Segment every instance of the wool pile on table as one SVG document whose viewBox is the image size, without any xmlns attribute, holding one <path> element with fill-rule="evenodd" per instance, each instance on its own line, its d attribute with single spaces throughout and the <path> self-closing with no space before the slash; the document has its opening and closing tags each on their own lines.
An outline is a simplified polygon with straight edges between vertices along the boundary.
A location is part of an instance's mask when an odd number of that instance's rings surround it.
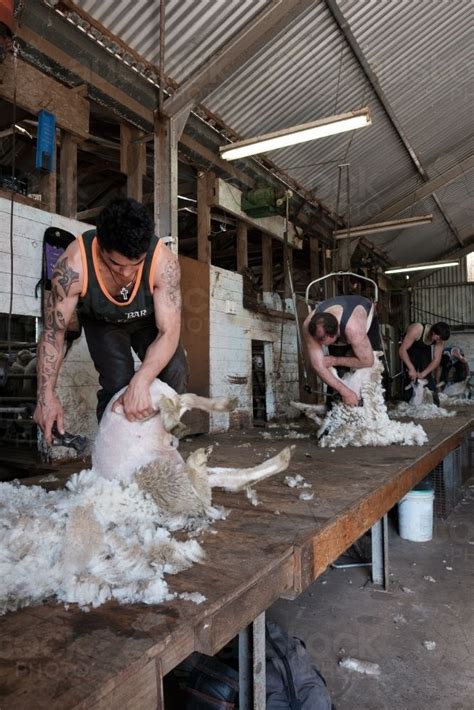
<svg viewBox="0 0 474 710">
<path fill-rule="evenodd" d="M 351 407 L 339 402 L 335 402 L 319 428 L 320 446 L 332 448 L 351 446 L 387 446 L 392 444 L 411 445 L 423 445 L 427 440 L 427 436 L 420 424 L 395 422 L 389 418 L 382 385 L 383 365 L 379 353 L 374 353 L 374 364 L 369 368 L 362 368 L 349 372 L 342 378 L 344 383 L 358 395 L 361 406 Z"/>
<path fill-rule="evenodd" d="M 25 486 L 12 483 L 0 483 L 0 533 L 2 540 L 0 555 L 0 613 L 40 602 L 52 596 L 65 603 L 77 603 L 83 608 L 96 607 L 111 599 L 124 603 L 158 603 L 174 598 L 165 579 L 165 574 L 175 574 L 204 559 L 204 550 L 193 536 L 210 525 L 213 519 L 226 517 L 222 509 L 212 508 L 207 517 L 173 516 L 160 509 L 151 498 L 134 483 L 126 484 L 97 477 L 93 471 L 86 470 L 72 476 L 65 489 L 49 492 L 38 486 Z M 195 599 L 195 590 L 189 590 L 190 598 Z M 180 541 L 172 535 L 180 531 Z"/>
</svg>

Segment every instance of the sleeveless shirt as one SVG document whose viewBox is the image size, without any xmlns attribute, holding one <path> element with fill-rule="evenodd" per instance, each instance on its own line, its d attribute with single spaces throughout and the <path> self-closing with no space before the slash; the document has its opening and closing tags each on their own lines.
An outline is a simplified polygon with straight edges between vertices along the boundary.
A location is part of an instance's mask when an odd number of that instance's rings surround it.
<svg viewBox="0 0 474 710">
<path fill-rule="evenodd" d="M 414 341 L 412 345 L 407 349 L 407 353 L 408 353 L 411 359 L 410 353 L 416 353 L 414 352 L 425 353 L 431 353 L 432 344 L 426 344 L 424 340 L 426 333 L 431 328 L 431 324 L 425 323 L 422 326 L 422 331 L 420 337 Z"/>
<path fill-rule="evenodd" d="M 146 318 L 154 315 L 153 290 L 153 279 L 162 243 L 157 236 L 153 236 L 144 261 L 139 267 L 131 295 L 127 301 L 120 301 L 108 292 L 100 273 L 98 258 L 98 251 L 99 247 L 95 230 L 89 230 L 83 234 L 77 237 L 80 249 L 83 269 L 83 288 L 78 301 L 78 314 L 111 323 L 123 323 Z"/>
<path fill-rule="evenodd" d="M 370 326 L 369 317 L 371 310 L 373 307 L 373 302 L 363 296 L 351 295 L 344 295 L 331 298 L 318 304 L 315 310 L 319 313 L 324 311 L 333 306 L 342 306 L 342 313 L 339 325 L 339 333 L 338 342 L 346 343 L 345 332 L 346 325 L 354 310 L 358 306 L 362 306 L 366 311 L 368 317 L 367 322 L 367 332 Z"/>
<path fill-rule="evenodd" d="M 407 353 L 414 367 L 418 371 L 422 371 L 429 365 L 432 359 L 432 345 L 424 343 L 424 338 L 426 334 L 431 328 L 431 324 L 423 323 L 422 326 L 422 331 L 420 337 L 407 349 Z"/>
</svg>

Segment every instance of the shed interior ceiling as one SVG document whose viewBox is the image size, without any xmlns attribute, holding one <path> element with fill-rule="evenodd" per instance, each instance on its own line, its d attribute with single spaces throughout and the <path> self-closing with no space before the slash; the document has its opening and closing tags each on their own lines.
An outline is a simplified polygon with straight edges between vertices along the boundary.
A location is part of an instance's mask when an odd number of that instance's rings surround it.
<svg viewBox="0 0 474 710">
<path fill-rule="evenodd" d="M 269 153 L 268 158 L 302 187 L 332 210 L 336 207 L 338 164 L 350 163 L 350 212 L 352 226 L 376 221 L 379 213 L 473 155 L 474 136 L 472 38 L 474 6 L 471 0 L 404 1 L 316 0 L 309 10 L 298 13 L 299 2 L 294 0 L 295 15 L 282 32 L 240 65 L 205 98 L 202 105 L 240 137 L 246 138 L 369 105 L 373 121 L 372 127 Z M 218 53 L 238 32 L 250 26 L 260 12 L 272 4 L 261 0 L 166 0 L 164 74 L 178 87 Z M 398 263 L 433 260 L 474 241 L 474 169 L 470 166 L 454 180 L 436 190 L 435 194 L 393 215 L 392 219 L 429 213 L 435 216 L 431 225 L 371 237 L 373 243 Z M 78 0 L 74 5 L 157 68 L 159 59 L 159 2 L 115 0 Z M 347 213 L 347 196 L 341 192 L 340 214 Z M 346 33 L 341 30 L 335 18 L 341 12 Z"/>
</svg>

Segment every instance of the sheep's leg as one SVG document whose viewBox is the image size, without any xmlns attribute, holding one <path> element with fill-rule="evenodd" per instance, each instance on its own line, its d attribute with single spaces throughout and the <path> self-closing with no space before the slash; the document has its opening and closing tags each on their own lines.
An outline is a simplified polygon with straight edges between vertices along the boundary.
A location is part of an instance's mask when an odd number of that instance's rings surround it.
<svg viewBox="0 0 474 710">
<path fill-rule="evenodd" d="M 199 396 L 189 393 L 181 395 L 177 395 L 172 398 L 167 396 L 161 396 L 158 401 L 158 412 L 165 431 L 171 432 L 179 437 L 183 432 L 183 425 L 180 425 L 180 421 L 185 412 L 192 409 L 198 409 L 209 412 L 214 411 L 230 411 L 236 407 L 236 400 L 232 398 L 216 398 L 212 399 Z"/>
<path fill-rule="evenodd" d="M 320 425 L 323 419 L 317 414 L 326 413 L 326 405 L 308 405 L 300 402 L 292 401 L 289 403 L 298 410 L 308 418 L 314 421 L 318 425 Z"/>
<path fill-rule="evenodd" d="M 228 397 L 224 398 L 208 398 L 189 393 L 179 395 L 180 411 L 183 413 L 188 410 L 195 409 L 199 409 L 207 412 L 218 411 L 232 411 L 236 406 L 237 402 L 235 398 Z"/>
<path fill-rule="evenodd" d="M 252 468 L 236 468 L 208 467 L 209 481 L 211 488 L 216 487 L 222 488 L 229 491 L 237 491 L 242 489 L 253 483 L 264 479 L 287 469 L 290 461 L 292 450 L 295 446 L 286 446 L 279 454 Z"/>
</svg>

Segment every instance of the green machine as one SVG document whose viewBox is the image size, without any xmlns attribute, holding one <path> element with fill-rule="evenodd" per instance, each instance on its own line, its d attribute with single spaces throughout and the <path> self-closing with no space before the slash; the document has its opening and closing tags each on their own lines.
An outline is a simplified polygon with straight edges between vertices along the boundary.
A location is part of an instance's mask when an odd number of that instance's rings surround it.
<svg viewBox="0 0 474 710">
<path fill-rule="evenodd" d="M 248 191 L 248 192 L 242 195 L 241 208 L 249 217 L 256 218 L 260 218 L 283 213 L 277 204 L 277 196 L 273 187 L 263 187 Z"/>
</svg>

